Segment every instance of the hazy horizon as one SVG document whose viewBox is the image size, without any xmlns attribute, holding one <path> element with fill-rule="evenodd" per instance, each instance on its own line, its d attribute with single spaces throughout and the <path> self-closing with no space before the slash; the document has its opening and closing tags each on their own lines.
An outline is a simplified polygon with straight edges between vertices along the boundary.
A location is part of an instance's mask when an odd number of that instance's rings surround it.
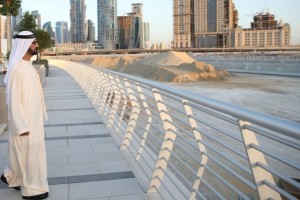
<svg viewBox="0 0 300 200">
<path fill-rule="evenodd" d="M 285 23 L 289 23 L 291 27 L 291 45 L 300 44 L 300 24 L 297 16 L 298 8 L 300 8 L 300 0 L 288 0 L 284 1 L 280 0 L 233 0 L 234 3 L 239 13 L 239 25 L 245 28 L 249 28 L 254 15 L 261 12 L 268 12 L 275 15 L 277 21 L 281 20 Z M 164 42 L 169 45 L 173 38 L 173 0 L 122 0 L 118 2 L 118 16 L 127 15 L 125 14 L 131 12 L 131 3 L 143 3 L 144 22 L 150 22 L 150 39 L 151 43 L 157 43 Z M 70 19 L 69 15 L 70 9 L 70 2 L 66 0 L 52 0 L 48 2 L 37 0 L 22 0 L 22 4 L 23 12 L 38 10 L 41 15 L 42 26 L 46 22 L 51 21 L 52 28 L 54 28 L 57 21 L 67 21 L 70 28 Z M 86 19 L 91 19 L 96 27 L 97 27 L 97 1 L 86 0 Z M 96 29 L 96 37 L 97 35 L 97 28 Z"/>
</svg>

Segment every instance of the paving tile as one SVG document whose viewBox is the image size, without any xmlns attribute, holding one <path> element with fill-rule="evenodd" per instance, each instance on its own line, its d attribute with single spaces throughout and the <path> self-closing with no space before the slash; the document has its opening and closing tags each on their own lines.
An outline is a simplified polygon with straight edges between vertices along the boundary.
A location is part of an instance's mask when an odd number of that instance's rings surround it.
<svg viewBox="0 0 300 200">
<path fill-rule="evenodd" d="M 100 174 L 100 171 L 97 164 L 95 163 L 81 163 L 83 164 L 69 165 L 64 165 L 48 166 L 48 177 L 55 177 L 74 176 L 79 175 L 98 174 L 96 173 Z"/>
<path fill-rule="evenodd" d="M 90 163 L 102 161 L 104 160 L 109 161 L 113 161 L 122 160 L 124 159 L 121 154 L 120 152 L 96 152 L 98 153 L 88 154 L 82 154 L 70 155 L 69 159 L 69 163 L 71 164 L 86 163 Z"/>
<path fill-rule="evenodd" d="M 66 138 L 65 140 L 52 140 L 46 141 L 46 146 L 53 146 L 57 147 L 66 146 L 68 145 Z"/>
<path fill-rule="evenodd" d="M 97 144 L 93 145 L 93 148 L 94 152 L 110 152 L 119 151 L 118 147 L 115 144 L 115 143 L 108 141 L 107 143 L 103 144 Z"/>
<path fill-rule="evenodd" d="M 68 200 L 69 198 L 69 188 L 68 184 L 62 184 L 60 185 L 49 185 L 49 198 L 48 196 L 47 200 Z"/>
<path fill-rule="evenodd" d="M 46 133 L 46 137 L 58 137 L 63 136 L 61 137 L 68 136 L 73 136 L 80 135 L 78 136 L 88 135 L 90 134 L 88 130 L 82 131 L 81 130 L 75 131 L 70 131 L 65 130 L 61 131 L 47 131 Z M 66 130 L 66 127 L 65 128 Z"/>
<path fill-rule="evenodd" d="M 83 145 L 81 146 L 47 146 L 46 149 L 47 155 L 57 155 L 57 154 L 61 155 L 65 154 L 66 155 L 75 155 L 81 153 L 93 153 L 94 151 L 92 146 L 88 145 Z"/>
<path fill-rule="evenodd" d="M 105 173 L 101 174 L 101 180 L 109 180 L 124 179 L 134 178 L 135 177 L 133 173 L 134 172 L 128 171 L 126 172 L 119 172 L 109 173 Z"/>
<path fill-rule="evenodd" d="M 47 160 L 48 166 L 55 165 L 62 165 L 67 164 L 69 159 L 68 156 L 69 155 L 63 155 L 65 154 L 61 155 L 57 154 L 56 155 L 52 154 L 48 155 L 47 156 Z"/>
<path fill-rule="evenodd" d="M 80 183 L 70 184 L 70 195 L 69 199 L 72 200 L 84 199 L 99 198 L 117 196 L 131 195 L 142 194 L 144 193 L 136 180 L 137 179 L 124 179 L 120 180 L 100 181 L 94 182 Z"/>
<path fill-rule="evenodd" d="M 71 146 L 76 146 L 80 145 L 78 146 L 85 145 L 97 145 L 106 144 L 111 142 L 114 140 L 110 137 L 104 137 L 100 138 L 87 138 L 83 140 L 69 140 L 69 141 L 68 145 Z"/>
<path fill-rule="evenodd" d="M 21 200 L 22 198 L 20 191 L 19 191 L 9 188 L 5 189 L 0 189 L 0 199 L 3 200 Z"/>
<path fill-rule="evenodd" d="M 66 127 L 45 127 L 44 130 L 47 136 L 48 132 L 51 133 L 59 133 L 67 131 Z"/>
<path fill-rule="evenodd" d="M 122 160 L 120 161 L 106 161 L 98 162 L 98 166 L 100 170 L 101 173 L 107 173 L 118 172 L 131 171 L 131 170 L 127 164 L 126 161 Z"/>
<path fill-rule="evenodd" d="M 69 182 L 69 178 L 68 176 L 65 176 L 61 177 L 49 177 L 48 180 L 48 184 L 51 185 L 57 185 L 68 184 Z"/>
<path fill-rule="evenodd" d="M 139 194 L 135 195 L 128 195 L 122 196 L 110 197 L 109 200 L 147 200 L 148 198 L 146 194 Z"/>
</svg>

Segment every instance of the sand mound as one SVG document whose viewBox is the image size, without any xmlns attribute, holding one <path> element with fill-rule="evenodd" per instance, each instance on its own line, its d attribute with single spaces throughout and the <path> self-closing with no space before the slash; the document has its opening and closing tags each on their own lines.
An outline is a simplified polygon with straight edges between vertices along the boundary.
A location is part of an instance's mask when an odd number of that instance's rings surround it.
<svg viewBox="0 0 300 200">
<path fill-rule="evenodd" d="M 93 66 L 100 66 L 104 68 L 108 68 L 112 70 L 118 70 L 120 67 L 125 66 L 126 66 L 131 63 L 135 60 L 134 57 L 128 56 L 107 56 L 103 57 L 99 57 L 95 58 L 94 59 L 90 64 Z"/>
<path fill-rule="evenodd" d="M 207 64 L 203 62 L 199 62 L 194 59 L 187 54 L 183 52 L 178 52 L 170 51 L 170 52 L 155 54 L 144 56 L 132 56 L 128 55 L 118 56 L 100 56 L 92 59 L 92 61 L 89 59 L 82 60 L 86 63 L 88 62 L 93 66 L 102 67 L 124 73 L 135 75 L 154 80 L 164 82 L 195 82 L 203 80 L 221 80 L 230 75 L 227 71 L 217 69 L 211 65 Z"/>
<path fill-rule="evenodd" d="M 197 61 L 186 54 L 187 53 L 170 51 L 169 52 L 152 55 L 147 57 L 140 61 L 144 64 L 147 65 L 158 66 L 156 65 L 163 66 L 178 66 L 185 63 L 192 63 Z"/>
</svg>

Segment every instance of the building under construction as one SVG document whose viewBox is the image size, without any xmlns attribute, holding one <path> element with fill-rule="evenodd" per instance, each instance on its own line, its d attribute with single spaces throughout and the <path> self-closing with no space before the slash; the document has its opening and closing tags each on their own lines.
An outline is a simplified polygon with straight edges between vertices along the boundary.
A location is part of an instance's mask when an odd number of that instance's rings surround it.
<svg viewBox="0 0 300 200">
<path fill-rule="evenodd" d="M 282 47 L 290 45 L 290 25 L 281 21 L 277 22 L 274 15 L 269 13 L 260 13 L 253 17 L 253 22 L 251 22 L 251 28 L 245 29 L 239 28 L 235 29 L 235 43 L 234 41 L 235 47 L 239 48 L 244 47 L 248 48 L 263 47 Z"/>
<path fill-rule="evenodd" d="M 275 21 L 275 16 L 273 14 L 267 13 L 261 13 L 259 14 L 254 16 L 253 20 L 255 21 L 251 22 L 251 29 L 256 30 L 260 30 L 273 29 L 278 27 L 277 24 L 278 24 L 276 19 Z"/>
</svg>

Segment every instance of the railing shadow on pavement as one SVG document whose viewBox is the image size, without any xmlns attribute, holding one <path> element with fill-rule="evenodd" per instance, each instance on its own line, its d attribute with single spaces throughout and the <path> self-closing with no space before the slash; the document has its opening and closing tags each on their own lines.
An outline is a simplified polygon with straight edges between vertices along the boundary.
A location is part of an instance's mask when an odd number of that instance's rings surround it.
<svg viewBox="0 0 300 200">
<path fill-rule="evenodd" d="M 168 85 L 104 69 L 87 66 L 83 64 L 68 61 L 56 60 L 50 60 L 50 64 L 61 68 L 73 76 L 82 88 L 106 124 L 116 142 L 135 174 L 145 192 L 156 192 L 164 199 L 298 199 L 300 188 L 300 124 L 275 117 L 255 112 L 222 102 L 211 99 L 182 90 L 176 90 Z"/>
</svg>

